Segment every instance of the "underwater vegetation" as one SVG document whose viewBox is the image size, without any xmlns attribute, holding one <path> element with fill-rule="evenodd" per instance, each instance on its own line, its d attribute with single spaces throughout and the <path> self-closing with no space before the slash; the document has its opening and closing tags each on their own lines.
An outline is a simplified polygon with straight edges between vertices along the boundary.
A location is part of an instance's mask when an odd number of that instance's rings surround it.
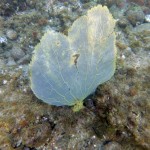
<svg viewBox="0 0 150 150">
<path fill-rule="evenodd" d="M 79 17 L 72 25 L 68 31 L 68 36 L 61 33 L 50 30 L 48 30 L 42 38 L 39 44 L 35 48 L 34 54 L 32 60 L 30 64 L 31 76 L 31 87 L 35 95 L 40 99 L 49 104 L 58 106 L 67 105 L 71 106 L 83 101 L 87 96 L 94 92 L 98 85 L 103 83 L 108 80 L 113 76 L 115 69 L 116 57 L 115 36 L 114 29 L 115 25 L 115 21 L 109 11 L 105 6 L 98 5 L 88 11 L 86 15 Z"/>
</svg>

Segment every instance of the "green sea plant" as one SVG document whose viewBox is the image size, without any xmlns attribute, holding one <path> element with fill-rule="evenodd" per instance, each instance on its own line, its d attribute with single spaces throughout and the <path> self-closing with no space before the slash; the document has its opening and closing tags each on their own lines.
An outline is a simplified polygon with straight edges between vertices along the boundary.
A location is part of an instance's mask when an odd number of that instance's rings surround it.
<svg viewBox="0 0 150 150">
<path fill-rule="evenodd" d="M 89 10 L 86 15 L 79 17 L 72 25 L 68 31 L 68 36 L 61 33 L 49 30 L 45 33 L 40 42 L 35 48 L 34 54 L 32 60 L 30 64 L 31 76 L 31 88 L 36 96 L 40 99 L 49 104 L 58 106 L 67 105 L 71 106 L 76 104 L 80 107 L 87 96 L 94 92 L 98 85 L 103 83 L 108 80 L 113 76 L 115 69 L 116 57 L 115 36 L 114 29 L 115 25 L 115 21 L 106 6 L 102 7 L 103 6 L 99 5 Z"/>
</svg>

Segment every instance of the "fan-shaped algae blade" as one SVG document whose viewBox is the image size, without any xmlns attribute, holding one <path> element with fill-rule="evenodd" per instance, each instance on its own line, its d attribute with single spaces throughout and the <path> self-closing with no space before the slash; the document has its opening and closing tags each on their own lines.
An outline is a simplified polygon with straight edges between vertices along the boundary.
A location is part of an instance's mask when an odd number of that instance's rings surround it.
<svg viewBox="0 0 150 150">
<path fill-rule="evenodd" d="M 64 34 L 56 32 L 50 30 L 45 33 L 40 42 L 35 48 L 35 53 L 32 60 L 30 65 L 31 73 L 31 87 L 36 96 L 40 99 L 52 105 L 60 106 L 65 105 L 74 105 L 77 101 L 81 101 L 94 91 L 98 85 L 110 79 L 114 73 L 115 69 L 116 54 L 115 41 L 115 35 L 114 31 L 115 21 L 112 17 L 107 8 L 99 5 L 88 11 L 87 15 L 81 17 L 76 20 L 71 27 L 68 32 L 68 36 L 65 36 Z"/>
</svg>

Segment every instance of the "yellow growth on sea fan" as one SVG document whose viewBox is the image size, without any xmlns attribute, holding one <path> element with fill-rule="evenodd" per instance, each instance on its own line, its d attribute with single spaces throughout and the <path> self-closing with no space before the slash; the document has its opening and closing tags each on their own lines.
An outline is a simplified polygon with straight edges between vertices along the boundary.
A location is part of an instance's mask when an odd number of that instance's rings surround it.
<svg viewBox="0 0 150 150">
<path fill-rule="evenodd" d="M 68 31 L 68 37 L 63 34 L 50 30 L 45 33 L 40 42 L 35 48 L 35 53 L 33 57 L 30 65 L 31 73 L 31 87 L 35 95 L 40 99 L 52 105 L 60 106 L 64 105 L 68 105 L 70 106 L 82 101 L 89 95 L 94 92 L 98 85 L 103 83 L 108 80 L 113 76 L 115 69 L 116 58 L 115 37 L 114 29 L 115 25 L 115 21 L 106 6 L 97 5 L 99 6 L 94 7 L 87 12 L 87 15 L 80 17 L 74 22 Z"/>
</svg>

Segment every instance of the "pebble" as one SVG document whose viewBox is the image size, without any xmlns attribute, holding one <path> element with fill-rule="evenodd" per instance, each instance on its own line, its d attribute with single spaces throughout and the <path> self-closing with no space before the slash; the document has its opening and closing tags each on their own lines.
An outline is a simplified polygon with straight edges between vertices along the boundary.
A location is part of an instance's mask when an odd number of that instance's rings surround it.
<svg viewBox="0 0 150 150">
<path fill-rule="evenodd" d="M 128 24 L 128 23 L 127 19 L 123 18 L 119 20 L 118 23 L 119 27 L 121 28 L 125 28 Z"/>
<path fill-rule="evenodd" d="M 21 48 L 17 47 L 13 47 L 11 51 L 11 53 L 12 59 L 13 57 L 15 61 L 20 59 L 25 56 L 25 54 L 23 50 Z"/>
<path fill-rule="evenodd" d="M 16 63 L 12 57 L 9 57 L 8 60 L 7 64 L 5 65 L 10 66 L 15 66 L 16 64 Z"/>
<path fill-rule="evenodd" d="M 17 32 L 11 29 L 10 29 L 6 31 L 6 36 L 11 40 L 16 40 L 17 38 Z"/>
</svg>

